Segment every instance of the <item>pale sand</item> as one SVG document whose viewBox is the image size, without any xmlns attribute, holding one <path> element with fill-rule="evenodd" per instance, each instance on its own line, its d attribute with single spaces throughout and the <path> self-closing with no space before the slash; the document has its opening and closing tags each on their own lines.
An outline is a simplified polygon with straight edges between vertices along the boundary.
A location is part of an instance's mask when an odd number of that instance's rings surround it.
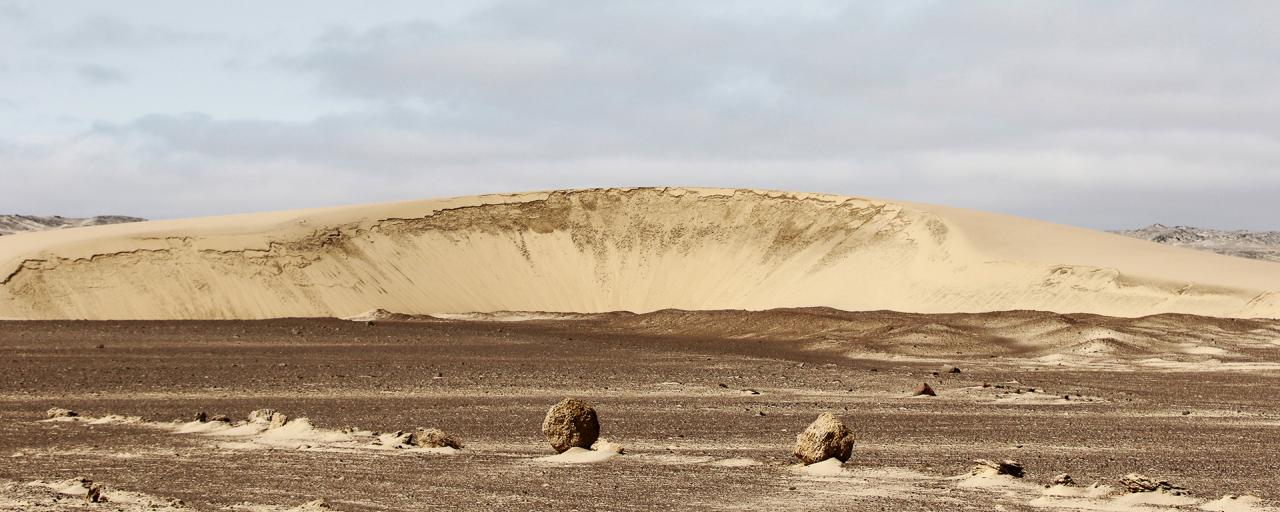
<svg viewBox="0 0 1280 512">
<path fill-rule="evenodd" d="M 608 189 L 495 195 L 102 226 L 0 237 L 0 318 L 185 319 L 352 316 L 375 309 L 414 314 L 514 311 L 573 312 L 733 309 L 826 306 L 847 310 L 891 310 L 932 313 L 1028 309 L 1130 316 L 1175 312 L 1225 317 L 1280 317 L 1280 264 L 1202 253 L 1094 231 L 1002 215 L 935 206 L 828 195 L 719 189 Z"/>
</svg>

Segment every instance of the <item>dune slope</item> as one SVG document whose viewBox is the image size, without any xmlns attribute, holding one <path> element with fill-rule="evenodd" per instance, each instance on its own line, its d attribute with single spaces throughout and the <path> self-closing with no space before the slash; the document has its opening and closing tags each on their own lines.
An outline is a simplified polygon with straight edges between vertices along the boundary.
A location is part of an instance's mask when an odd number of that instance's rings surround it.
<svg viewBox="0 0 1280 512">
<path fill-rule="evenodd" d="M 106 226 L 8 236 L 0 239 L 0 318 L 197 319 L 354 315 L 377 308 L 404 313 L 453 313 L 509 310 L 578 312 L 729 309 L 825 306 L 847 310 L 891 310 L 928 313 L 1029 309 L 1131 316 L 1170 312 L 1233 317 L 1280 317 L 1280 265 L 1178 249 L 1115 235 L 1013 217 L 925 205 L 838 196 L 741 190 L 640 188 L 580 190 L 485 196 Z"/>
</svg>

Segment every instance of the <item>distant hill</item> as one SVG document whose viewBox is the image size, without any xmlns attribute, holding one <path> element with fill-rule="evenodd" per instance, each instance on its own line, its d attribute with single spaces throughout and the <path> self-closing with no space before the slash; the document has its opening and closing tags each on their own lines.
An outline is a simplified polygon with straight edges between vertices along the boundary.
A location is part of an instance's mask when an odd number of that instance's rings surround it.
<svg viewBox="0 0 1280 512">
<path fill-rule="evenodd" d="M 71 218 L 59 216 L 50 216 L 46 217 L 25 215 L 0 215 L 0 235 L 6 235 L 34 231 L 112 224 L 146 221 L 142 218 L 123 216 L 97 216 L 89 218 Z"/>
<path fill-rule="evenodd" d="M 1113 231 L 1114 233 L 1168 245 L 1210 251 L 1222 254 L 1247 258 L 1280 262 L 1280 231 L 1259 232 L 1240 230 L 1227 231 L 1186 226 L 1166 226 L 1159 223 L 1141 229 Z"/>
</svg>

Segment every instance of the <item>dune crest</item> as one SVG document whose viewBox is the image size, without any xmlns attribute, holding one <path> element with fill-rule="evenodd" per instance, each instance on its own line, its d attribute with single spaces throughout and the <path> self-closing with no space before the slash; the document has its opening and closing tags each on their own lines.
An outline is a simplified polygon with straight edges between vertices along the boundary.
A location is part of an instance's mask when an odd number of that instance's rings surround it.
<svg viewBox="0 0 1280 512">
<path fill-rule="evenodd" d="M 191 319 L 350 316 L 377 309 L 413 314 L 513 311 L 578 312 L 731 309 L 825 306 L 848 310 L 890 310 L 931 313 L 1027 309 L 1132 316 L 1171 312 L 1230 317 L 1280 317 L 1280 264 L 1205 254 L 1098 232 L 1007 216 L 933 206 L 830 195 L 719 189 L 640 188 L 579 190 L 484 196 L 117 225 L 17 235 L 0 238 L 0 318 Z"/>
</svg>

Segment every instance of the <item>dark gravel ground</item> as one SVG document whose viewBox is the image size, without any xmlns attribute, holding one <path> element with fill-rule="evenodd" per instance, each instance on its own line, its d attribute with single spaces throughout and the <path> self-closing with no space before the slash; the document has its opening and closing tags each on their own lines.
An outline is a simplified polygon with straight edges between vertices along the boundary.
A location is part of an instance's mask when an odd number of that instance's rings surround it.
<svg viewBox="0 0 1280 512">
<path fill-rule="evenodd" d="M 117 488 L 182 499 L 194 509 L 217 509 L 243 502 L 289 506 L 324 496 L 339 510 L 636 510 L 675 509 L 1030 510 L 1029 495 L 958 487 L 943 478 L 964 473 L 974 458 L 1013 458 L 1025 463 L 1031 483 L 1068 471 L 1079 481 L 1111 483 L 1130 471 L 1170 479 L 1205 499 L 1252 491 L 1270 501 L 1280 498 L 1280 407 L 1274 399 L 1280 373 L 1263 371 L 1238 372 L 1088 371 L 968 353 L 931 361 L 855 360 L 829 348 L 799 341 L 620 335 L 591 321 L 523 322 L 379 322 L 373 325 L 326 319 L 262 321 L 110 322 L 0 322 L 0 480 L 23 482 L 87 476 Z M 220 449 L 201 436 L 183 436 L 135 426 L 36 422 L 55 404 L 90 416 L 135 415 L 157 420 L 187 419 L 199 410 L 241 417 L 254 408 L 271 407 L 325 428 L 352 426 L 384 432 L 434 425 L 463 437 L 469 449 L 456 456 Z M 529 459 L 553 453 L 538 430 L 547 408 L 564 396 L 577 396 L 597 405 L 605 437 L 627 447 L 627 455 L 593 465 L 538 465 Z M 839 480 L 800 476 L 790 467 L 793 436 L 823 411 L 839 413 L 860 439 L 850 469 L 862 477 Z M 761 466 L 719 467 L 689 462 L 703 456 L 751 458 Z M 874 477 L 882 469 L 908 469 L 922 477 L 907 487 Z M 922 379 L 931 382 L 942 396 L 916 399 L 908 393 Z M 1044 391 L 997 402 L 995 393 L 1034 387 Z M 961 366 L 963 374 L 933 376 L 943 362 Z M 981 388 L 985 381 L 1009 388 Z"/>
</svg>

